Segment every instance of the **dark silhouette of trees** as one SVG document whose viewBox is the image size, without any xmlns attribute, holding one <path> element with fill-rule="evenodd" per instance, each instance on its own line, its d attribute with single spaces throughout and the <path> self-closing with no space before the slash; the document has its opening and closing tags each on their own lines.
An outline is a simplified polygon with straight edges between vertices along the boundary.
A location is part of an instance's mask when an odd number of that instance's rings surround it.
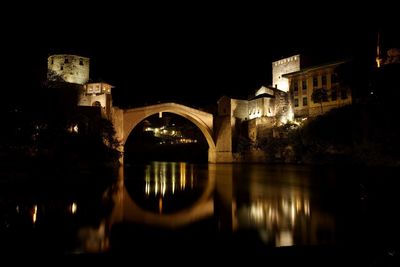
<svg viewBox="0 0 400 267">
<path fill-rule="evenodd" d="M 23 90 L 23 98 L 20 93 L 10 93 L 7 105 L 2 106 L 0 114 L 3 124 L 2 131 L 0 131 L 0 158 L 11 171 L 17 167 L 28 175 L 34 172 L 32 168 L 38 171 L 65 170 L 65 173 L 73 171 L 78 174 L 82 168 L 96 173 L 107 166 L 118 164 L 119 153 L 117 149 L 119 144 L 115 137 L 115 131 L 111 122 L 101 117 L 100 110 L 91 107 L 87 109 L 77 106 L 78 97 L 82 89 L 82 85 L 57 82 L 51 82 L 44 85 L 40 88 L 34 88 L 30 90 Z"/>
<path fill-rule="evenodd" d="M 311 97 L 314 103 L 318 103 L 320 104 L 321 114 L 323 113 L 323 108 L 322 103 L 328 101 L 328 94 L 327 89 L 323 88 L 318 88 L 313 90 Z"/>
</svg>

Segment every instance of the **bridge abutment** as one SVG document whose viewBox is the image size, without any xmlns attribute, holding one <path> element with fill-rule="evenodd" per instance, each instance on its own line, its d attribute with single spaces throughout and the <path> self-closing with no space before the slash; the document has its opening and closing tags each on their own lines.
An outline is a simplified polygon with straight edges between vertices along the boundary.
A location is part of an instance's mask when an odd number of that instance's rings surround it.
<svg viewBox="0 0 400 267">
<path fill-rule="evenodd" d="M 233 161 L 233 159 L 232 152 L 222 152 L 219 151 L 215 152 L 215 163 L 232 163 Z"/>
</svg>

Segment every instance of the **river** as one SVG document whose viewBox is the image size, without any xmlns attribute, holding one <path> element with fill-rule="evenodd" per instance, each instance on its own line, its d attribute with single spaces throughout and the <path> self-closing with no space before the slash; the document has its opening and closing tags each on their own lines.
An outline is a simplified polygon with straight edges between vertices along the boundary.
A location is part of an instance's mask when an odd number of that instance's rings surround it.
<svg viewBox="0 0 400 267">
<path fill-rule="evenodd" d="M 92 253 L 123 253 L 135 251 L 139 254 L 155 250 L 168 251 L 182 250 L 188 253 L 188 249 L 196 251 L 207 246 L 212 251 L 242 253 L 249 251 L 263 253 L 289 248 L 303 249 L 327 253 L 339 251 L 345 253 L 357 248 L 357 259 L 364 257 L 366 263 L 398 249 L 398 217 L 396 172 L 387 170 L 355 168 L 349 169 L 325 166 L 276 165 L 254 164 L 194 164 L 186 162 L 149 162 L 148 164 L 132 165 L 120 168 L 117 180 L 105 192 L 92 192 L 89 187 L 75 189 L 80 193 L 69 190 L 59 194 L 51 194 L 48 189 L 29 194 L 37 197 L 26 197 L 28 189 L 21 192 L 13 187 L 0 197 L 2 246 L 7 251 L 31 251 L 70 255 Z"/>
</svg>

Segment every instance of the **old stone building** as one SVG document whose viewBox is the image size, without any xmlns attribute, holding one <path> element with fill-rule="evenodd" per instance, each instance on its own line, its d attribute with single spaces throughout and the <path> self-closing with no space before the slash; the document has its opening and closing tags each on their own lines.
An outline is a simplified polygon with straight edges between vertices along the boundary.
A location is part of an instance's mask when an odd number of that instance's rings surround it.
<svg viewBox="0 0 400 267">
<path fill-rule="evenodd" d="M 296 55 L 289 57 L 279 60 L 272 62 L 272 86 L 282 91 L 287 92 L 289 91 L 289 83 L 288 79 L 283 75 L 285 74 L 295 72 L 300 70 L 301 66 L 300 55 Z"/>
<path fill-rule="evenodd" d="M 79 84 L 83 85 L 89 81 L 89 58 L 84 57 L 75 55 L 58 54 L 60 55 L 52 55 L 48 57 L 48 80 L 54 80 L 60 78 L 65 82 Z"/>
<path fill-rule="evenodd" d="M 62 54 L 52 55 L 48 57 L 48 70 L 47 77 L 49 81 L 64 81 L 62 82 L 77 84 L 82 86 L 78 102 L 78 106 L 94 106 L 100 108 L 102 116 L 109 119 L 111 118 L 112 101 L 111 92 L 113 86 L 104 82 L 89 82 L 90 58 L 74 55 Z"/>
<path fill-rule="evenodd" d="M 283 125 L 290 121 L 297 122 L 302 119 L 319 115 L 332 109 L 351 104 L 352 100 L 351 93 L 347 87 L 340 86 L 336 71 L 337 67 L 346 62 L 340 61 L 316 66 L 306 67 L 302 67 L 300 54 L 272 62 L 272 86 L 262 86 L 257 90 L 252 98 L 248 99 L 235 99 L 225 96 L 219 99 L 218 104 L 218 109 L 217 124 L 227 137 L 223 139 L 224 143 L 217 144 L 218 151 L 232 151 L 235 158 L 235 153 L 240 152 L 240 137 L 248 138 L 255 143 L 265 138 L 281 137 L 281 133 L 278 127 Z M 313 93 L 317 89 L 325 93 L 323 98 L 319 101 L 314 102 L 312 97 Z M 252 161 L 261 161 L 264 159 L 260 158 L 258 159 L 249 159 Z"/>
<path fill-rule="evenodd" d="M 272 135 L 272 130 L 275 126 L 279 126 L 293 119 L 293 114 L 292 105 L 289 96 L 289 79 L 283 75 L 300 70 L 300 55 L 295 55 L 287 58 L 272 62 L 272 79 L 275 86 L 263 86 L 258 89 L 252 98 L 244 100 L 230 98 L 226 96 L 222 97 L 218 102 L 218 116 L 220 120 L 226 119 L 225 125 L 229 125 L 232 143 L 226 144 L 226 150 L 235 151 L 235 142 L 238 138 L 238 135 L 248 136 L 253 142 L 263 136 Z"/>
<path fill-rule="evenodd" d="M 336 70 L 338 66 L 342 65 L 346 61 L 336 61 L 338 62 L 329 63 L 321 65 L 308 67 L 301 70 L 283 75 L 289 82 L 289 89 L 290 101 L 292 104 L 295 118 L 302 118 L 318 116 L 332 109 L 353 103 L 351 93 L 348 87 L 340 86 Z M 314 91 L 318 90 L 321 94 L 320 101 L 314 101 L 312 97 Z"/>
</svg>

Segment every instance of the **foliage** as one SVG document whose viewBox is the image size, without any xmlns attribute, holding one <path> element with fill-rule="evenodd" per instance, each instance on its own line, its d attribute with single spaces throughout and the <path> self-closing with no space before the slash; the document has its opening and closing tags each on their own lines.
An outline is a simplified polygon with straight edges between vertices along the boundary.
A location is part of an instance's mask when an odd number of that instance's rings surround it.
<svg viewBox="0 0 400 267">
<path fill-rule="evenodd" d="M 291 122 L 289 122 L 281 126 L 273 129 L 274 135 L 272 133 L 270 136 L 262 138 L 258 143 L 257 146 L 261 149 L 265 151 L 269 161 L 274 162 L 278 161 L 287 162 L 299 162 L 304 149 L 302 138 L 301 128 L 298 125 Z"/>
<path fill-rule="evenodd" d="M 250 150 L 254 145 L 252 141 L 246 136 L 242 135 L 240 135 L 237 137 L 237 141 L 236 150 L 237 152 L 242 154 Z"/>
<path fill-rule="evenodd" d="M 51 87 L 46 87 L 29 90 L 24 92 L 24 98 L 11 94 L 8 104 L 2 107 L 3 111 L 0 115 L 5 126 L 0 133 L 0 156 L 3 162 L 10 162 L 10 168 L 15 164 L 11 162 L 18 162 L 19 168 L 28 171 L 27 165 L 31 165 L 37 169 L 46 169 L 50 167 L 69 172 L 73 170 L 79 173 L 82 168 L 91 172 L 97 172 L 112 164 L 117 164 L 119 153 L 117 149 L 119 145 L 111 122 L 101 118 L 96 112 L 87 112 L 77 106 L 77 100 L 82 86 L 71 84 L 60 83 Z M 74 127 L 79 130 L 73 131 Z M 37 162 L 32 164 L 28 162 Z"/>
<path fill-rule="evenodd" d="M 328 100 L 328 94 L 327 89 L 323 88 L 317 88 L 313 90 L 311 97 L 314 103 L 319 103 L 321 108 L 321 115 L 323 112 L 323 108 L 322 103 Z"/>
<path fill-rule="evenodd" d="M 348 106 L 333 110 L 312 120 L 302 128 L 304 145 L 306 147 L 307 155 L 311 161 L 319 161 L 323 160 L 333 162 L 337 161 L 358 164 L 384 164 L 400 162 L 400 143 L 398 137 L 400 134 L 400 127 L 395 123 L 393 119 L 400 114 L 395 108 L 377 103 L 370 103 L 366 104 L 359 104 Z"/>
</svg>

